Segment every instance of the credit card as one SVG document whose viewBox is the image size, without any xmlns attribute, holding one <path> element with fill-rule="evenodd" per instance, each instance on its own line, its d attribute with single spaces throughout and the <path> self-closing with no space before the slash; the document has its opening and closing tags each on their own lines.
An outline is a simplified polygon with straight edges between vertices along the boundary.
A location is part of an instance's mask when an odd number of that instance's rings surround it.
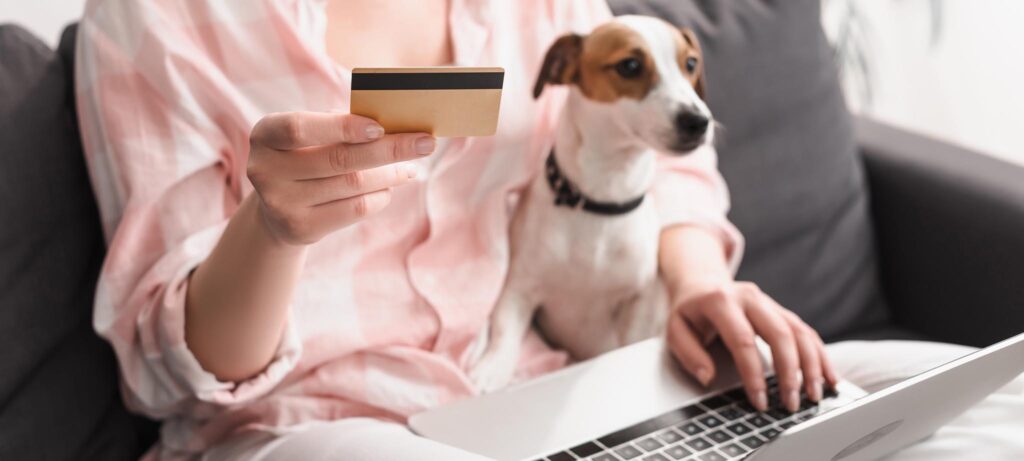
<svg viewBox="0 0 1024 461">
<path fill-rule="evenodd" d="M 494 67 L 413 67 L 409 68 L 357 68 L 352 71 L 350 113 L 372 118 L 382 125 L 387 133 L 426 132 L 441 137 L 491 136 L 496 132 L 505 69 Z"/>
</svg>

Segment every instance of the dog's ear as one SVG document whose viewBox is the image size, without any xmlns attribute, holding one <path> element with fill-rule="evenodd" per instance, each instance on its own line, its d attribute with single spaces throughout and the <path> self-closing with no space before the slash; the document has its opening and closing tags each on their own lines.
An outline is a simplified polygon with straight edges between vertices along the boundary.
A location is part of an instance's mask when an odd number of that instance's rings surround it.
<svg viewBox="0 0 1024 461">
<path fill-rule="evenodd" d="M 696 92 L 701 99 L 705 99 L 706 91 L 706 84 L 704 60 L 703 52 L 699 41 L 695 32 L 689 28 L 681 27 L 680 31 L 684 39 L 691 49 L 695 50 L 698 57 L 698 64 L 695 73 L 696 77 L 692 82 Z M 679 65 L 686 65 L 682 61 Z"/>
<path fill-rule="evenodd" d="M 582 51 L 584 37 L 577 34 L 568 34 L 559 38 L 551 45 L 546 54 L 534 87 L 533 93 L 534 99 L 539 98 L 547 84 L 565 84 L 577 82 L 579 73 L 579 63 Z"/>
</svg>

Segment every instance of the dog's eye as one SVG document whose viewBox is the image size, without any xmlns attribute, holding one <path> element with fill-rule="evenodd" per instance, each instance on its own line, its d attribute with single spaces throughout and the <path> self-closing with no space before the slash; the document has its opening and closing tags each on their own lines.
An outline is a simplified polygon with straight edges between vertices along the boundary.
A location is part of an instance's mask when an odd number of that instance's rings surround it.
<svg viewBox="0 0 1024 461">
<path fill-rule="evenodd" d="M 697 58 L 695 57 L 689 57 L 686 61 L 685 65 L 688 73 L 692 73 L 696 70 L 698 62 Z"/>
<path fill-rule="evenodd" d="M 639 59 L 633 58 L 627 58 L 618 62 L 615 66 L 617 73 L 622 77 L 628 79 L 639 77 L 643 70 L 643 64 Z"/>
</svg>

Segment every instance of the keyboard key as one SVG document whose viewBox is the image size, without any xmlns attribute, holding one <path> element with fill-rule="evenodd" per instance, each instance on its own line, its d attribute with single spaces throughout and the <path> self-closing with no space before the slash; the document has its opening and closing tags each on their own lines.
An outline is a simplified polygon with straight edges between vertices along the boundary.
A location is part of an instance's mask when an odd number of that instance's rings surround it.
<svg viewBox="0 0 1024 461">
<path fill-rule="evenodd" d="M 704 431 L 704 428 L 692 422 L 688 422 L 678 426 L 677 427 L 679 430 L 688 435 L 695 435 L 700 433 Z"/>
<path fill-rule="evenodd" d="M 627 460 L 631 459 L 636 458 L 643 454 L 640 450 L 635 447 L 631 445 L 624 445 L 614 449 L 615 453 L 622 458 Z"/>
<path fill-rule="evenodd" d="M 737 435 L 744 435 L 750 433 L 753 429 L 748 425 L 741 422 L 737 422 L 726 427 L 728 430 Z"/>
<path fill-rule="evenodd" d="M 749 451 L 748 449 L 738 444 L 733 443 L 717 448 L 726 455 L 732 457 L 739 457 L 743 455 Z"/>
<path fill-rule="evenodd" d="M 622 459 L 609 452 L 605 452 L 591 458 L 592 461 L 620 461 Z"/>
<path fill-rule="evenodd" d="M 669 447 L 662 452 L 672 458 L 678 460 L 690 455 L 692 452 L 681 444 L 677 444 Z"/>
<path fill-rule="evenodd" d="M 576 457 L 567 452 L 561 452 L 556 454 L 547 456 L 548 461 L 575 461 Z"/>
<path fill-rule="evenodd" d="M 762 428 L 771 424 L 770 420 L 764 416 L 759 414 L 755 414 L 746 420 L 745 422 L 758 428 Z"/>
<path fill-rule="evenodd" d="M 724 443 L 733 439 L 733 436 L 727 433 L 723 430 L 717 430 L 706 434 L 705 438 L 706 437 L 719 444 Z"/>
<path fill-rule="evenodd" d="M 697 420 L 707 428 L 714 428 L 718 426 L 723 424 L 722 420 L 712 415 L 705 415 Z"/>
<path fill-rule="evenodd" d="M 666 444 L 671 444 L 679 441 L 684 438 L 681 434 L 671 429 L 669 429 L 655 436 Z"/>
<path fill-rule="evenodd" d="M 661 454 L 657 453 L 650 455 L 643 458 L 643 461 L 669 461 L 669 458 L 668 458 Z"/>
<path fill-rule="evenodd" d="M 594 443 L 592 442 L 588 442 L 570 449 L 570 451 L 579 457 L 585 457 L 593 455 L 597 453 L 601 452 L 602 448 Z"/>
<path fill-rule="evenodd" d="M 741 440 L 742 443 L 751 449 L 756 449 L 762 446 L 765 442 L 764 440 L 756 436 L 751 436 Z"/>
<path fill-rule="evenodd" d="M 811 401 L 805 396 L 801 399 L 800 406 L 800 411 L 805 410 L 816 407 L 817 403 Z"/>
<path fill-rule="evenodd" d="M 812 409 L 796 415 L 792 420 L 798 423 L 805 421 L 810 419 L 816 416 L 816 409 Z"/>
<path fill-rule="evenodd" d="M 771 440 L 778 436 L 781 432 L 776 429 L 772 428 L 768 428 L 761 431 L 759 435 L 767 440 Z"/>
<path fill-rule="evenodd" d="M 739 387 L 729 391 L 723 394 L 724 397 L 735 402 L 743 402 L 747 400 L 745 392 L 743 388 Z"/>
<path fill-rule="evenodd" d="M 777 386 L 778 384 L 777 376 L 776 375 L 772 375 L 767 377 L 766 378 L 766 384 L 771 387 L 772 386 Z"/>
<path fill-rule="evenodd" d="M 731 402 L 723 396 L 722 395 L 711 397 L 700 402 L 702 404 L 706 407 L 710 409 L 716 409 L 727 405 Z"/>
<path fill-rule="evenodd" d="M 765 414 L 776 420 L 784 420 L 790 417 L 791 413 L 783 409 L 775 408 L 770 408 Z"/>
<path fill-rule="evenodd" d="M 691 448 L 695 451 L 698 452 L 711 448 L 712 444 L 702 437 L 698 436 L 687 441 L 685 443 Z"/>
<path fill-rule="evenodd" d="M 652 437 L 648 437 L 635 442 L 635 444 L 644 450 L 648 452 L 656 451 L 665 445 Z"/>
<path fill-rule="evenodd" d="M 718 410 L 718 414 L 728 420 L 734 420 L 742 418 L 745 414 L 735 407 L 727 407 Z"/>
<path fill-rule="evenodd" d="M 792 421 L 785 421 L 781 423 L 780 422 L 779 427 L 784 430 L 796 425 L 796 423 Z"/>
<path fill-rule="evenodd" d="M 726 457 L 715 451 L 710 451 L 701 455 L 697 458 L 702 461 L 728 461 Z"/>
<path fill-rule="evenodd" d="M 677 409 L 606 435 L 597 439 L 603 445 L 609 447 L 617 446 L 630 441 L 635 440 L 656 432 L 673 425 L 681 423 L 699 416 L 705 413 L 697 404 Z"/>
<path fill-rule="evenodd" d="M 759 411 L 753 407 L 749 402 L 745 396 L 744 396 L 742 401 L 737 403 L 737 408 L 746 413 L 754 413 Z"/>
</svg>

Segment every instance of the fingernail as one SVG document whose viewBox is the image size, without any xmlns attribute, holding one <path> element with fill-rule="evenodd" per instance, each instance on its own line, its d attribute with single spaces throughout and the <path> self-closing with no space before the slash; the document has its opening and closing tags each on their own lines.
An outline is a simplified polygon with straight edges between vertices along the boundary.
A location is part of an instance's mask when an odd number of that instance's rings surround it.
<svg viewBox="0 0 1024 461">
<path fill-rule="evenodd" d="M 376 139 L 384 135 L 384 128 L 378 125 L 370 125 L 365 128 L 365 132 L 366 136 L 370 139 Z"/>
<path fill-rule="evenodd" d="M 415 140 L 415 149 L 417 154 L 424 155 L 429 154 L 434 151 L 436 145 L 436 141 L 431 137 L 423 137 Z"/>
<path fill-rule="evenodd" d="M 790 412 L 796 412 L 799 408 L 800 399 L 798 390 L 791 390 L 787 392 L 787 407 Z"/>
<path fill-rule="evenodd" d="M 696 370 L 695 375 L 699 382 L 705 387 L 709 384 L 712 377 L 709 369 L 705 367 L 701 367 Z"/>
<path fill-rule="evenodd" d="M 753 402 L 754 407 L 760 411 L 766 411 L 768 408 L 768 400 L 766 391 L 762 390 L 755 393 Z"/>
</svg>

